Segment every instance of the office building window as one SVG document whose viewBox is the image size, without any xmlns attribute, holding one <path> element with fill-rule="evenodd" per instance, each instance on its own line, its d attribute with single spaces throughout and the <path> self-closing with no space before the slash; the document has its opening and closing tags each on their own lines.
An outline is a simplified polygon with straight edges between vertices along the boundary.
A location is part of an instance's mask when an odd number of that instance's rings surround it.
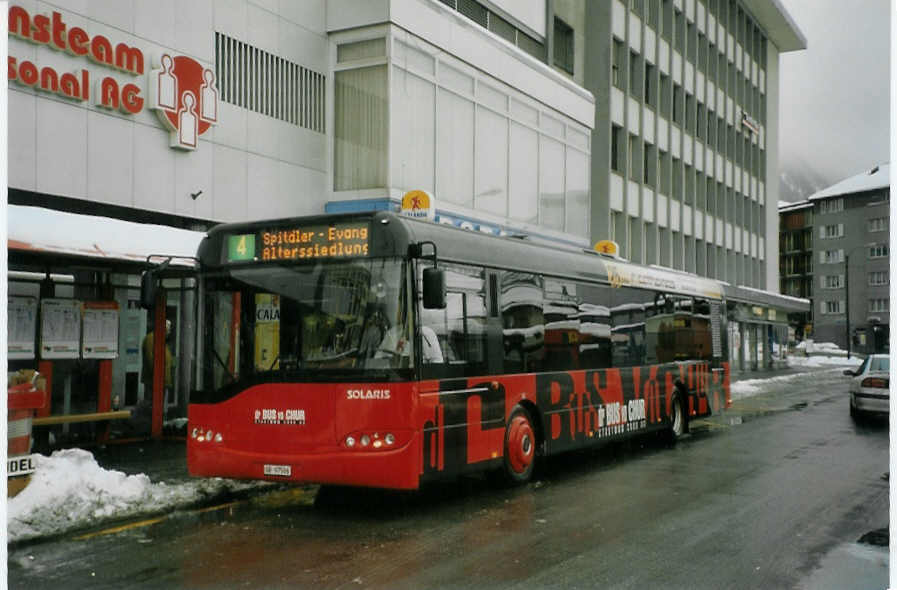
<svg viewBox="0 0 897 590">
<path fill-rule="evenodd" d="M 820 226 L 820 239 L 831 239 L 840 238 L 844 236 L 844 228 L 843 224 L 832 224 L 828 225 Z"/>
<path fill-rule="evenodd" d="M 387 67 L 383 65 L 335 72 L 334 131 L 334 190 L 353 190 L 386 187 L 388 124 Z"/>
<path fill-rule="evenodd" d="M 868 284 L 871 286 L 880 286 L 889 284 L 889 271 L 875 271 L 868 274 Z"/>
<path fill-rule="evenodd" d="M 873 246 L 869 250 L 869 258 L 880 258 L 887 257 L 889 252 L 888 244 L 878 244 Z"/>
<path fill-rule="evenodd" d="M 889 312 L 889 298 L 876 298 L 869 300 L 869 312 Z"/>
<path fill-rule="evenodd" d="M 643 160 L 644 164 L 644 183 L 652 187 L 656 186 L 656 148 L 649 144 L 644 144 L 644 156 Z"/>
<path fill-rule="evenodd" d="M 629 71 L 629 91 L 631 95 L 637 98 L 642 98 L 643 83 L 642 79 L 643 75 L 642 62 L 638 54 L 630 52 L 629 62 L 630 66 Z"/>
<path fill-rule="evenodd" d="M 820 251 L 820 263 L 825 263 L 829 264 L 834 263 L 840 263 L 844 261 L 844 252 L 842 248 L 837 250 L 830 250 Z"/>
<path fill-rule="evenodd" d="M 554 65 L 566 72 L 572 75 L 574 72 L 574 31 L 569 25 L 559 18 L 555 16 L 554 23 Z"/>
<path fill-rule="evenodd" d="M 623 42 L 615 38 L 613 41 L 612 72 L 612 84 L 618 88 L 623 89 L 622 70 L 624 66 L 623 61 L 625 56 L 625 52 L 623 48 Z"/>
<path fill-rule="evenodd" d="M 645 103 L 651 106 L 656 106 L 657 94 L 654 88 L 654 67 L 650 64 L 646 62 L 645 64 L 644 79 L 644 95 L 643 99 Z"/>
<path fill-rule="evenodd" d="M 623 129 L 617 126 L 613 126 L 611 134 L 611 169 L 622 173 L 622 165 L 623 161 L 622 156 L 622 152 L 623 146 L 621 141 L 622 137 Z"/>
<path fill-rule="evenodd" d="M 672 113 L 673 121 L 681 126 L 683 122 L 684 108 L 683 91 L 682 87 L 675 83 L 673 86 L 672 107 L 673 111 Z"/>
<path fill-rule="evenodd" d="M 820 284 L 821 288 L 826 289 L 839 289 L 844 287 L 844 275 L 824 275 L 819 278 L 821 279 Z"/>
<path fill-rule="evenodd" d="M 641 160 L 641 142 L 640 138 L 634 135 L 629 135 L 629 148 L 630 170 L 630 178 L 635 181 L 641 181 L 642 179 L 643 168 Z"/>
<path fill-rule="evenodd" d="M 844 314 L 844 302 L 839 300 L 835 301 L 820 301 L 820 310 L 822 314 L 831 315 L 840 314 Z"/>
<path fill-rule="evenodd" d="M 820 213 L 837 213 L 843 211 L 844 206 L 844 202 L 843 198 L 835 198 L 831 199 L 825 199 L 820 202 Z"/>
</svg>

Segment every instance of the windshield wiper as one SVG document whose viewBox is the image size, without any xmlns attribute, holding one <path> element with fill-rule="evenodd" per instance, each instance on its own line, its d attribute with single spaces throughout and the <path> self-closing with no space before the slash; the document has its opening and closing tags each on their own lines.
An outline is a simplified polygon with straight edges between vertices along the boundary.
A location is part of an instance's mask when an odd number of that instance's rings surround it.
<svg viewBox="0 0 897 590">
<path fill-rule="evenodd" d="M 222 367 L 230 378 L 230 382 L 233 383 L 237 381 L 237 377 L 232 373 L 230 369 L 227 365 L 221 358 L 218 353 L 218 351 L 213 349 L 213 354 L 215 359 L 220 363 Z"/>
</svg>

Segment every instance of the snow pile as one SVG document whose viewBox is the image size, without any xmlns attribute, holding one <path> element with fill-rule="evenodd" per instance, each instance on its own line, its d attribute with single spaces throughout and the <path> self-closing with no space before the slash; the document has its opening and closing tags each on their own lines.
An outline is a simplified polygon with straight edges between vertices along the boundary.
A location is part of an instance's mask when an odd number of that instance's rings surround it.
<svg viewBox="0 0 897 590">
<path fill-rule="evenodd" d="M 768 392 L 771 384 L 780 383 L 785 383 L 806 377 L 800 373 L 780 376 L 736 381 L 730 385 L 730 392 L 732 400 L 736 400 L 753 396 L 761 393 Z"/>
<path fill-rule="evenodd" d="M 754 379 L 740 380 L 733 382 L 730 386 L 730 392 L 733 400 L 741 399 L 768 392 L 778 384 L 786 384 L 800 380 L 805 380 L 809 377 L 807 372 L 799 372 L 786 375 Z M 821 368 L 822 373 L 840 372 L 844 368 L 857 367 L 862 363 L 862 359 L 858 358 L 816 356 L 812 357 L 792 357 L 788 358 L 789 366 L 808 369 Z M 814 371 L 813 374 L 819 374 L 821 371 Z"/>
<path fill-rule="evenodd" d="M 846 358 L 846 352 L 844 356 L 811 356 L 807 357 L 793 356 L 788 356 L 788 363 L 790 367 L 809 368 L 828 366 L 853 367 L 857 367 L 862 363 L 862 359 L 854 355 L 850 359 Z"/>
<path fill-rule="evenodd" d="M 807 339 L 798 343 L 795 347 L 797 350 L 809 355 L 813 354 L 817 355 L 836 356 L 845 356 L 846 358 L 847 352 L 844 350 L 839 348 L 837 344 L 830 342 L 816 342 L 811 339 Z"/>
<path fill-rule="evenodd" d="M 253 487 L 271 485 L 263 482 L 243 482 L 218 478 L 193 480 L 179 484 L 152 483 L 146 474 L 128 475 L 121 472 L 103 469 L 90 452 L 80 449 L 68 449 L 54 452 L 50 457 L 35 455 L 35 471 L 29 484 L 21 493 L 8 501 L 8 542 L 22 541 L 95 525 L 105 521 L 168 511 L 178 507 L 193 504 L 203 499 Z"/>
</svg>

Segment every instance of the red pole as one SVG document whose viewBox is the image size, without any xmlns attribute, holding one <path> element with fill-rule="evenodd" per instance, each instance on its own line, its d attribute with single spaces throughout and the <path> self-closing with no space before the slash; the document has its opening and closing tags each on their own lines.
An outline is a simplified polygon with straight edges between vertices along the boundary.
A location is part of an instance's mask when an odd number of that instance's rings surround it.
<svg viewBox="0 0 897 590">
<path fill-rule="evenodd" d="M 45 390 L 46 392 L 45 402 L 43 406 L 36 409 L 36 417 L 43 417 L 50 416 L 51 408 L 52 377 L 53 375 L 53 362 L 48 360 L 43 360 L 38 362 L 38 372 L 45 378 L 46 382 Z"/>
<path fill-rule="evenodd" d="M 107 359 L 99 360 L 99 392 L 97 406 L 97 412 L 107 412 L 111 410 L 112 406 L 112 361 Z M 108 439 L 110 426 L 108 421 L 101 421 L 102 425 L 98 427 L 97 434 L 98 441 L 104 442 Z"/>
<path fill-rule="evenodd" d="M 164 396 L 166 360 L 165 349 L 166 342 L 165 317 L 165 294 L 161 288 L 156 300 L 155 311 L 153 345 L 153 377 L 151 434 L 155 438 L 161 437 L 163 424 L 164 408 Z"/>
</svg>

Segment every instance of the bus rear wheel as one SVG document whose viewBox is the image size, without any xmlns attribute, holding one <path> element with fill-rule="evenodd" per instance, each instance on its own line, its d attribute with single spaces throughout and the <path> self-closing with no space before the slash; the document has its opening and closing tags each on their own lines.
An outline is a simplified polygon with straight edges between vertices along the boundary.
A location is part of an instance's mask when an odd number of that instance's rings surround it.
<svg viewBox="0 0 897 590">
<path fill-rule="evenodd" d="M 533 472 L 535 461 L 537 440 L 531 417 L 528 410 L 518 405 L 512 412 L 507 423 L 504 444 L 504 475 L 511 484 L 523 484 L 530 480 Z"/>
<path fill-rule="evenodd" d="M 686 417 L 685 417 L 683 396 L 678 394 L 673 397 L 671 408 L 670 424 L 667 435 L 670 442 L 675 442 L 682 438 L 686 432 Z"/>
</svg>

